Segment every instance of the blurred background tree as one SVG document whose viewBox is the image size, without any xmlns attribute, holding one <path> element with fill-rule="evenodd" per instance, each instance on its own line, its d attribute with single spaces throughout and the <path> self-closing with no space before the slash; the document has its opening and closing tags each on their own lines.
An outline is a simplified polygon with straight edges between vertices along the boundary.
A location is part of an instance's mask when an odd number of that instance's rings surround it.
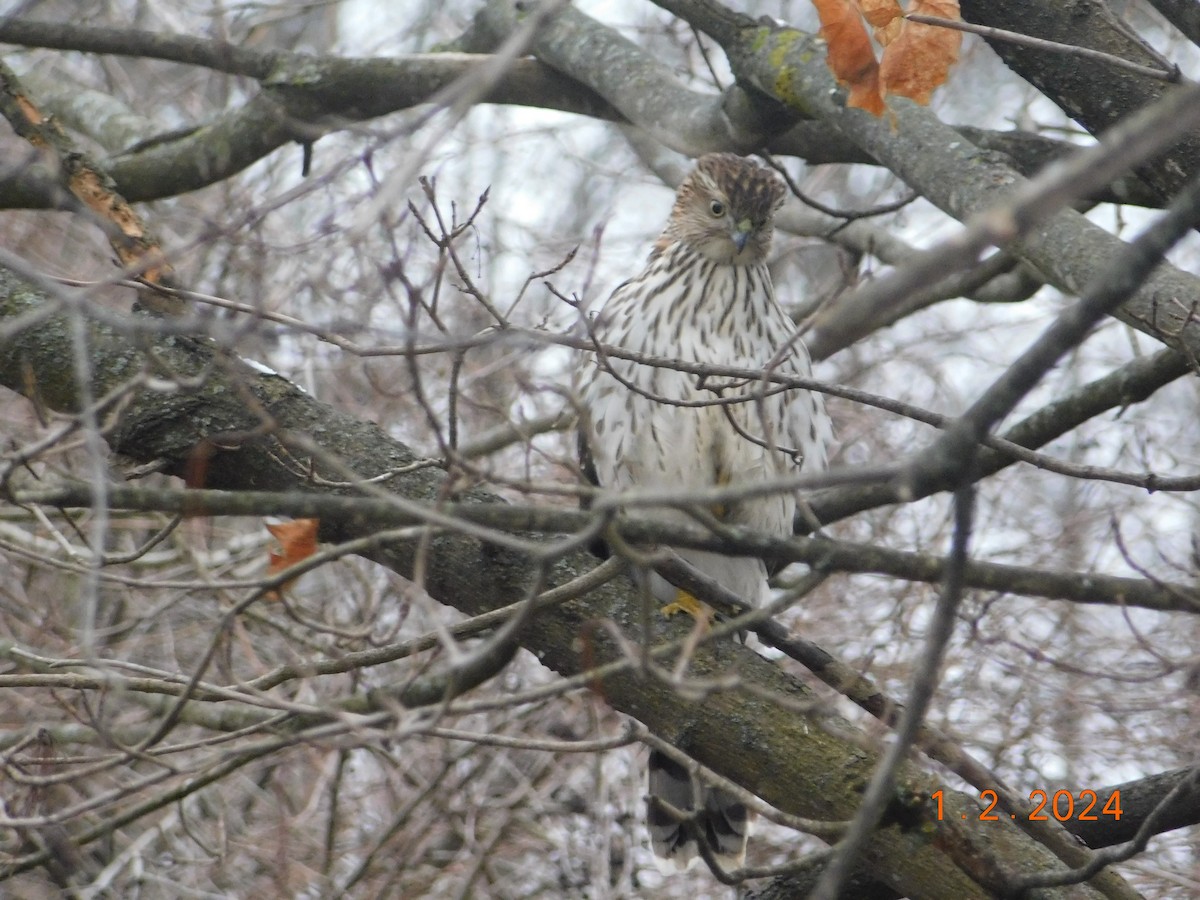
<svg viewBox="0 0 1200 900">
<path fill-rule="evenodd" d="M 703 867 L 665 878 L 654 867 L 642 823 L 644 741 L 667 740 L 789 815 L 828 822 L 763 822 L 751 842 L 748 896 L 807 896 L 890 739 L 879 720 L 759 639 L 645 667 L 635 645 L 687 636 L 687 622 L 641 629 L 638 595 L 626 578 L 568 586 L 571 602 L 534 612 L 514 637 L 489 613 L 598 567 L 580 548 L 602 523 L 581 513 L 569 382 L 585 314 L 642 263 L 691 157 L 710 151 L 767 152 L 794 192 L 780 216 L 772 266 L 780 299 L 805 329 L 837 428 L 833 476 L 809 493 L 824 538 L 797 537 L 778 580 L 781 623 L 903 703 L 923 662 L 939 676 L 924 720 L 945 739 L 908 762 L 843 896 L 991 897 L 1023 874 L 1079 868 L 1089 852 L 1044 824 L 1032 836 L 978 816 L 994 791 L 1066 793 L 1057 816 L 1091 848 L 1114 848 L 1146 831 L 1108 880 L 1047 890 L 1046 896 L 1177 897 L 1200 892 L 1196 470 L 1197 237 L 1189 233 L 1086 339 L 1074 343 L 992 432 L 1034 449 L 979 448 L 970 557 L 960 593 L 944 585 L 955 521 L 951 470 L 905 494 L 943 424 L 969 409 L 1123 251 L 1172 204 L 1185 223 L 1200 223 L 1184 187 L 1200 174 L 1197 124 L 1122 163 L 1137 134 L 1120 133 L 1071 184 L 1043 170 L 1131 115 L 1153 115 L 1200 62 L 1196 22 L 1175 2 L 964 2 L 966 22 L 1058 43 L 1027 46 L 995 33 L 966 36 L 958 63 L 928 109 L 896 99 L 882 118 L 845 108 L 825 66 L 813 4 L 787 1 L 758 23 L 709 2 L 515 4 L 492 0 L 224 4 L 22 1 L 0 18 L 5 71 L 0 194 L 2 472 L 0 620 L 0 894 L 37 896 L 706 897 L 731 893 Z M 275 601 L 267 595 L 268 519 L 319 516 L 324 557 Z M 169 261 L 176 306 L 154 315 L 155 292 L 132 278 L 155 280 L 158 251 Z M 1021 175 L 1046 186 L 1015 217 L 971 215 L 1012 206 Z M 183 485 L 225 491 L 229 505 L 184 508 Z M 113 212 L 121 197 L 152 234 L 127 255 L 132 224 Z M 954 632 L 942 655 L 934 639 L 946 594 Z M 288 506 L 283 496 L 350 499 L 346 508 Z M 625 659 L 625 675 L 573 677 L 606 659 Z M 964 233 L 1004 242 L 982 254 L 964 250 Z M 1097 811 L 1120 785 L 1122 820 Z M 87 172 L 112 177 L 86 203 Z M 994 813 L 1028 819 L 1006 794 Z M 1087 790 L 1099 796 L 1094 824 L 1082 812 Z M 1114 158 L 1116 176 L 1085 177 Z"/>
</svg>

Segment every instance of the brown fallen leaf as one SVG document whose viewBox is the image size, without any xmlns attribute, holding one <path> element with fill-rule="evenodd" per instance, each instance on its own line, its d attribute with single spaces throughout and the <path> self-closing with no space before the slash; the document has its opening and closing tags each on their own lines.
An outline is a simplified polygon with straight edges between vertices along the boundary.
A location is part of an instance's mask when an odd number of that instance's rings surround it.
<svg viewBox="0 0 1200 900">
<path fill-rule="evenodd" d="M 827 63 L 838 82 L 849 88 L 848 107 L 866 109 L 877 116 L 882 114 L 885 108 L 879 82 L 879 66 L 862 18 L 857 8 L 847 0 L 813 0 L 821 22 L 820 33 L 827 45 Z"/>
<path fill-rule="evenodd" d="M 902 18 L 904 13 L 897 0 L 853 0 L 853 4 L 858 10 L 861 16 L 874 28 L 884 27 L 895 18 Z"/>
<path fill-rule="evenodd" d="M 928 104 L 934 90 L 946 82 L 950 68 L 958 59 L 962 33 L 951 29 L 917 23 L 905 20 L 898 36 L 885 47 L 880 67 L 880 81 L 883 94 L 904 96 L 922 104 Z M 908 11 L 912 13 L 956 20 L 960 18 L 958 0 L 913 0 Z"/>
<path fill-rule="evenodd" d="M 885 47 L 898 37 L 905 23 L 903 10 L 896 0 L 854 0 L 863 18 L 872 26 L 874 39 L 881 47 Z"/>
<path fill-rule="evenodd" d="M 266 528 L 279 543 L 279 550 L 272 549 L 269 553 L 267 575 L 274 575 L 317 553 L 317 535 L 320 519 L 311 518 L 276 524 L 266 523 Z M 282 599 L 282 592 L 290 587 L 294 580 L 289 580 L 276 589 L 271 589 L 266 594 L 267 599 L 278 600 Z"/>
<path fill-rule="evenodd" d="M 878 117 L 884 113 L 886 96 L 901 95 L 920 103 L 928 103 L 933 91 L 947 80 L 950 67 L 957 61 L 962 34 L 954 30 L 910 22 L 897 0 L 812 0 L 821 20 L 821 34 L 828 46 L 827 62 L 836 79 L 849 90 L 847 107 L 865 109 Z M 960 18 L 958 0 L 911 0 L 908 12 L 956 20 Z M 875 42 L 883 49 L 881 61 L 877 59 L 865 24 L 870 24 Z"/>
</svg>

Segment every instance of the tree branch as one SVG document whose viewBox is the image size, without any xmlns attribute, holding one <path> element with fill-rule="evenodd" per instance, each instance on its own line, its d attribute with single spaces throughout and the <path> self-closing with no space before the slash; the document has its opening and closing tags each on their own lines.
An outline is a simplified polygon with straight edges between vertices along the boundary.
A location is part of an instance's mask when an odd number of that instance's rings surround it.
<svg viewBox="0 0 1200 900">
<path fill-rule="evenodd" d="M 138 460 L 160 459 L 168 472 L 184 473 L 197 443 L 224 435 L 244 435 L 238 443 L 220 439 L 208 460 L 208 484 L 225 489 L 256 488 L 342 494 L 354 488 L 318 490 L 311 478 L 337 476 L 347 467 L 365 477 L 401 469 L 414 455 L 376 428 L 319 403 L 283 380 L 216 359 L 206 345 L 177 338 L 160 338 L 147 343 L 155 352 L 154 370 L 189 378 L 190 387 L 167 393 L 142 390 L 134 394 L 106 435 L 114 450 Z M 817 819 L 847 819 L 859 803 L 858 788 L 875 763 L 872 754 L 826 733 L 789 707 L 810 700 L 806 688 L 748 648 L 727 645 L 698 651 L 690 658 L 690 678 L 711 678 L 735 664 L 739 688 L 708 693 L 702 701 L 689 701 L 628 669 L 600 680 L 597 686 L 611 706 L 627 712 L 713 770 L 733 779 L 786 813 Z M 967 870 L 1014 853 L 1035 868 L 1059 866 L 1052 856 L 1009 823 L 935 823 L 916 828 L 902 826 L 903 819 L 887 821 L 870 839 L 866 852 L 878 876 L 901 892 L 929 897 L 984 898 L 989 894 Z M 540 565 L 514 549 L 490 546 L 460 534 L 434 531 L 421 541 L 373 549 L 371 557 L 397 571 L 412 576 L 419 559 L 428 594 L 473 615 L 523 598 Z M 534 617 L 521 632 L 520 642 L 550 668 L 569 676 L 586 668 L 584 660 L 621 659 L 621 650 L 595 622 L 602 610 L 624 634 L 640 634 L 640 599 L 615 581 L 596 590 L 587 601 L 570 601 Z M 73 386 L 62 381 L 64 326 L 49 320 L 35 334 L 21 333 L 5 344 L 4 375 L 27 373 L 23 383 L 62 387 L 58 400 L 69 400 Z M 94 394 L 101 395 L 149 363 L 141 351 L 128 347 L 121 334 L 93 323 L 88 328 Z M 386 487 L 413 502 L 437 505 L 446 491 L 441 473 L 418 468 L 392 478 Z M 917 798 L 909 814 L 930 815 L 931 780 L 909 763 L 898 774 L 906 796 Z M 0 278 L 2 311 L 12 316 L 45 300 L 10 275 Z M 301 434 L 320 444 L 324 454 L 308 468 L 290 466 L 284 436 Z M 577 577 L 593 563 L 589 556 L 577 551 L 549 563 L 547 582 L 555 585 Z M 371 529 L 367 526 L 334 522 L 326 537 L 337 541 Z M 480 489 L 461 492 L 459 502 L 490 505 L 497 499 Z M 938 838 L 954 828 L 954 858 L 945 855 Z M 655 633 L 679 633 L 686 626 L 656 623 Z M 345 461 L 329 471 L 325 457 Z"/>
<path fill-rule="evenodd" d="M 0 40 L 28 46 L 160 59 L 258 79 L 265 89 L 240 108 L 221 113 L 208 123 L 164 135 L 141 134 L 135 147 L 105 163 L 121 194 L 131 201 L 145 201 L 195 190 L 225 179 L 294 140 L 307 140 L 357 122 L 432 101 L 438 92 L 482 64 L 517 21 L 508 0 L 492 0 L 480 14 L 470 39 L 458 43 L 471 54 L 445 52 L 378 59 L 338 59 L 280 51 L 253 51 L 224 42 L 187 36 L 10 18 L 0 19 Z M 779 107 L 734 85 L 723 95 L 708 95 L 682 87 L 671 71 L 607 27 L 571 9 L 556 18 L 538 44 L 538 52 L 566 74 L 534 60 L 519 60 L 496 80 L 482 102 L 523 105 L 639 124 L 667 144 L 695 156 L 707 150 L 757 150 L 768 135 L 770 151 L 805 158 L 813 164 L 861 162 L 875 164 L 877 159 L 834 130 L 801 121 L 787 129 Z M 1075 145 L 1021 132 L 992 132 L 965 127 L 960 132 L 980 147 L 1008 155 L 1017 169 L 1028 176 Z M 0 208 L 54 208 L 54 196 L 26 178 L 0 177 Z M 1161 199 L 1134 179 L 1119 179 L 1090 195 L 1092 200 L 1158 206 Z M 574 62 L 567 52 L 582 45 L 593 53 Z"/>
<path fill-rule="evenodd" d="M 595 513 L 551 507 L 498 504 L 439 503 L 435 506 L 368 497 L 312 493 L 215 490 L 164 490 L 111 485 L 107 494 L 113 510 L 170 512 L 188 515 L 286 516 L 321 519 L 326 529 L 347 527 L 376 529 L 428 525 L 464 532 L 486 541 L 489 533 L 502 538 L 514 533 L 588 535 L 596 525 Z M 945 576 L 945 558 L 896 550 L 851 541 L 797 537 L 787 540 L 742 532 L 717 536 L 701 526 L 670 524 L 634 515 L 617 518 L 609 527 L 631 544 L 673 546 L 760 557 L 783 563 L 801 562 L 824 571 L 885 575 L 923 583 L 939 583 Z M 969 561 L 963 574 L 967 587 L 1090 604 L 1137 607 L 1163 612 L 1200 613 L 1200 598 L 1190 585 L 1124 577 Z M 88 508 L 92 495 L 87 484 L 68 483 L 10 488 L 7 495 L 12 502 L 64 508 Z"/>
<path fill-rule="evenodd" d="M 963 221 L 988 209 L 999 208 L 1027 184 L 1018 172 L 967 142 L 928 108 L 894 97 L 884 118 L 844 107 L 845 90 L 839 88 L 826 64 L 824 45 L 803 31 L 760 22 L 754 26 L 723 24 L 709 32 L 725 49 L 737 78 L 804 114 L 821 120 L 860 146 L 942 210 Z M 1041 222 L 1036 230 L 1006 247 L 1067 293 L 1080 294 L 1102 261 L 1113 258 L 1125 243 L 1074 211 L 1063 209 Z M 1192 311 L 1200 301 L 1200 280 L 1164 263 L 1114 315 L 1171 347 L 1182 347 L 1200 359 L 1200 325 Z M 659 0 L 659 5 L 689 20 L 723 22 L 723 17 L 709 15 L 719 5 L 711 0 Z"/>
<path fill-rule="evenodd" d="M 1094 326 L 1128 297 L 1162 261 L 1166 253 L 1183 235 L 1200 222 L 1200 177 L 1196 177 L 1173 201 L 1168 211 L 1099 272 L 1078 303 L 1064 311 L 1022 355 L 978 398 L 961 418 L 946 430 L 934 445 L 922 453 L 904 479 L 917 491 L 924 491 L 923 483 L 942 483 L 956 471 L 963 477 L 973 468 L 974 452 L 980 439 L 1014 408 L 1019 401 L 1062 356 L 1081 343 Z"/>
<path fill-rule="evenodd" d="M 310 141 L 354 123 L 438 100 L 440 93 L 488 67 L 494 57 L 462 54 L 433 54 L 377 59 L 315 58 L 275 53 L 276 63 L 260 92 L 238 108 L 218 114 L 209 123 L 155 138 L 149 134 L 135 147 L 103 163 L 121 194 L 134 203 L 184 193 L 220 182 L 292 141 Z M 482 102 L 539 106 L 610 120 L 621 116 L 596 94 L 533 60 L 515 60 L 507 71 L 491 80 Z M 56 199 L 18 173 L 0 179 L 0 207 L 53 208 Z"/>
<path fill-rule="evenodd" d="M 1100 134 L 1131 113 L 1157 103 L 1171 89 L 1163 81 L 1111 66 L 1101 60 L 1077 58 L 989 39 L 988 43 L 1010 68 L 1032 84 L 1093 135 Z M 1118 18 L 1104 0 L 1080 0 L 1069 5 L 1023 0 L 1001 3 L 990 0 L 961 0 L 962 17 L 973 23 L 1013 31 L 1054 42 L 1084 47 L 1151 68 L 1167 71 L 1173 67 Z M 1177 193 L 1191 176 L 1200 172 L 1200 131 L 1193 129 L 1185 138 L 1168 149 L 1151 163 L 1140 166 L 1137 173 L 1165 200 Z"/>
</svg>

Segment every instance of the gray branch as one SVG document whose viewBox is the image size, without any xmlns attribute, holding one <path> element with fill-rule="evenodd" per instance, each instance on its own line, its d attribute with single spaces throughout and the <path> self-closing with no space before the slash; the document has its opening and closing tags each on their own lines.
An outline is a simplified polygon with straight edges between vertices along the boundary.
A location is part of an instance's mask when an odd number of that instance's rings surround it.
<svg viewBox="0 0 1200 900">
<path fill-rule="evenodd" d="M 988 43 L 1006 63 L 1095 136 L 1103 132 L 1133 112 L 1156 103 L 1171 90 L 1170 84 L 1095 60 L 1014 45 L 1000 40 Z M 961 0 L 962 17 L 973 23 L 1014 31 L 1051 41 L 1093 49 L 1148 67 L 1166 71 L 1174 68 L 1123 22 L 1104 0 L 1078 0 L 1069 4 L 1046 3 L 1035 0 Z M 1139 167 L 1137 174 L 1165 200 L 1180 191 L 1190 176 L 1200 171 L 1200 131 L 1194 130 L 1150 164 Z"/>
<path fill-rule="evenodd" d="M 844 106 L 845 91 L 839 88 L 826 64 L 824 45 L 813 36 L 792 28 L 752 21 L 708 0 L 659 0 L 659 4 L 709 32 L 723 47 L 739 80 L 842 133 L 941 209 L 962 222 L 993 207 L 1002 208 L 1008 198 L 1028 182 L 1005 161 L 967 141 L 927 108 L 901 98 L 891 98 L 888 115 L 880 117 Z M 1102 261 L 1114 258 L 1126 244 L 1071 209 L 1062 209 L 1006 247 L 1068 294 L 1081 294 Z M 1117 318 L 1169 345 L 1200 356 L 1200 325 L 1193 312 L 1200 300 L 1200 279 L 1168 264 L 1160 265 L 1133 297 L 1115 312 Z"/>
<path fill-rule="evenodd" d="M 135 348 L 119 329 L 89 321 L 86 326 L 93 395 L 106 396 L 135 373 L 151 367 L 160 383 L 172 371 L 182 380 L 177 391 L 137 390 L 128 397 L 106 435 L 113 450 L 138 461 L 158 460 L 168 473 L 183 474 L 200 446 L 207 455 L 207 484 L 225 490 L 263 489 L 307 493 L 355 493 L 353 486 L 319 488 L 316 477 L 339 481 L 347 469 L 366 477 L 403 470 L 416 457 L 378 428 L 318 402 L 283 379 L 252 371 L 201 342 L 175 337 L 148 338 Z M 689 671 L 700 679 L 733 670 L 748 690 L 728 689 L 692 702 L 627 668 L 597 684 L 610 705 L 645 722 L 654 732 L 785 812 L 816 819 L 849 819 L 859 802 L 859 788 L 877 763 L 874 754 L 822 730 L 821 724 L 765 699 L 775 695 L 804 705 L 812 701 L 806 687 L 747 647 L 724 645 L 695 653 Z M 875 875 L 906 896 L 986 899 L 991 894 L 976 877 L 980 860 L 989 871 L 1002 871 L 1004 859 L 1020 859 L 1025 870 L 1061 869 L 1054 857 L 1008 822 L 954 824 L 954 840 L 947 845 L 935 837 L 950 825 L 933 821 L 929 798 L 937 780 L 907 761 L 897 771 L 900 795 L 914 798 L 903 819 L 889 818 L 869 839 L 866 851 Z M 594 566 L 590 555 L 575 550 L 551 561 L 449 530 L 432 530 L 425 540 L 373 548 L 371 558 L 410 577 L 419 557 L 428 594 L 473 616 L 527 597 L 544 565 L 548 586 L 569 582 Z M 627 635 L 640 635 L 640 601 L 627 583 L 618 581 L 597 589 L 587 600 L 571 601 L 539 613 L 522 629 L 519 639 L 543 664 L 564 675 L 575 675 L 588 665 L 621 658 L 621 651 L 597 621 L 605 617 Z M 61 410 L 78 409 L 78 391 L 61 360 L 70 358 L 70 324 L 65 318 L 50 316 L 37 329 L 18 332 L 0 348 L 0 381 L 17 388 L 36 387 L 42 403 Z M 445 496 L 444 475 L 423 467 L 398 473 L 384 487 L 407 501 L 432 505 Z M 10 320 L 46 304 L 46 297 L 11 275 L 0 273 L 0 315 Z M 372 532 L 373 526 L 351 520 L 328 523 L 325 540 L 342 540 Z M 312 465 L 296 465 L 291 452 L 300 434 L 322 452 Z M 462 491 L 457 498 L 463 504 L 497 504 L 497 498 L 481 489 Z M 685 623 L 655 622 L 654 636 L 683 633 Z M 946 791 L 952 809 L 975 808 L 970 798 Z M 1096 896 L 1089 890 L 1049 891 L 1047 897 Z M 928 824 L 911 828 L 913 817 Z"/>
<path fill-rule="evenodd" d="M 435 53 L 379 59 L 349 59 L 240 48 L 223 42 L 185 36 L 9 18 L 0 19 L 0 41 L 29 46 L 159 59 L 258 79 L 264 89 L 241 106 L 187 129 L 156 135 L 144 130 L 133 148 L 108 160 L 106 166 L 126 200 L 145 201 L 192 191 L 225 179 L 293 141 L 310 141 L 358 122 L 435 101 L 439 92 L 483 65 L 516 24 L 518 15 L 509 0 L 491 0 L 481 12 L 471 32 L 456 44 L 471 53 Z M 779 104 L 735 85 L 722 94 L 703 93 L 681 85 L 673 72 L 619 34 L 569 7 L 539 32 L 534 49 L 540 61 L 518 60 L 495 81 L 481 102 L 523 105 L 636 124 L 664 143 L 693 156 L 712 150 L 750 151 L 766 146 L 773 152 L 801 157 L 813 163 L 878 163 L 878 158 L 824 123 L 805 122 Z M 1073 145 L 1030 134 L 962 128 L 962 134 L 978 146 L 1004 155 L 1026 176 L 1072 150 Z M 54 208 L 53 194 L 20 176 L 0 178 L 0 208 Z M 1094 200 L 1157 206 L 1160 196 L 1133 178 L 1120 178 L 1093 194 Z M 96 111 L 95 103 L 73 93 L 65 97 L 36 98 L 78 120 L 81 103 Z M 92 121 L 88 131 L 126 131 L 133 122 L 124 111 L 109 110 L 120 122 Z"/>
</svg>

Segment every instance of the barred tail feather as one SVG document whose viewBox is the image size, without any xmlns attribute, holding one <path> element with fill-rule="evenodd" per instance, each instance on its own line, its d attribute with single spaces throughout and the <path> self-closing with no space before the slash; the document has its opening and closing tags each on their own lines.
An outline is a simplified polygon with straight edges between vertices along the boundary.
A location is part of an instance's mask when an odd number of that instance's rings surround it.
<svg viewBox="0 0 1200 900">
<path fill-rule="evenodd" d="M 697 834 L 723 869 L 729 870 L 740 867 L 744 862 L 750 823 L 748 809 L 728 792 L 705 786 L 694 780 L 685 767 L 657 751 L 652 751 L 649 759 L 647 822 L 653 850 L 660 868 L 667 873 L 688 869 L 702 856 L 695 840 Z M 691 824 L 678 821 L 653 801 L 657 798 L 691 817 Z"/>
</svg>

